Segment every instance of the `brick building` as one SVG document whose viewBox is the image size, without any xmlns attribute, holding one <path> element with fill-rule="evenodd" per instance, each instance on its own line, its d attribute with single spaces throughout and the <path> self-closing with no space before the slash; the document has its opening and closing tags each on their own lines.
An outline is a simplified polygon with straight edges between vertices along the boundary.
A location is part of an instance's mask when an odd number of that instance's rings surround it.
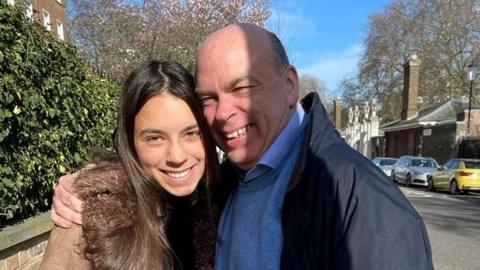
<svg viewBox="0 0 480 270">
<path fill-rule="evenodd" d="M 66 36 L 66 14 L 65 10 L 66 6 L 66 0 L 8 0 L 9 4 L 13 5 L 17 2 L 23 2 L 26 4 L 27 8 L 26 12 L 27 16 L 36 20 L 45 27 L 47 31 L 51 32 L 51 34 L 61 40 L 65 40 Z"/>
<path fill-rule="evenodd" d="M 398 157 L 402 155 L 427 156 L 435 158 L 438 162 L 442 163 L 448 159 L 459 156 L 459 146 L 462 141 L 480 135 L 480 106 L 476 104 L 472 105 L 470 124 L 470 134 L 466 134 L 466 130 L 468 115 L 468 100 L 460 99 L 451 99 L 446 101 L 430 104 L 420 109 L 414 118 L 406 120 L 398 120 L 389 124 L 382 126 L 386 143 L 385 148 L 386 155 L 390 157 Z"/>
<path fill-rule="evenodd" d="M 400 119 L 383 125 L 381 128 L 384 133 L 385 147 L 385 155 L 389 157 L 399 157 L 403 155 L 422 156 L 427 156 L 432 157 L 441 163 L 450 158 L 465 156 L 465 153 L 460 153 L 460 144 L 464 141 L 471 140 L 480 136 L 480 106 L 474 103 L 470 112 L 468 109 L 468 99 L 451 99 L 426 105 L 420 108 L 417 102 L 419 73 L 420 61 L 415 57 L 411 57 L 405 65 L 403 99 L 403 108 Z M 467 134 L 467 122 L 469 111 L 471 116 L 469 134 Z M 477 154 L 467 156 L 473 158 L 478 158 Z"/>
</svg>

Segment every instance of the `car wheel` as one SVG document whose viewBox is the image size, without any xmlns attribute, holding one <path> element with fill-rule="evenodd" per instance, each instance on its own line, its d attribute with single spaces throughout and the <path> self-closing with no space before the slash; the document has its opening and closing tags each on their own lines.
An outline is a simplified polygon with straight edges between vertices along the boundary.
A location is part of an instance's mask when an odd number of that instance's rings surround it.
<svg viewBox="0 0 480 270">
<path fill-rule="evenodd" d="M 457 181 L 455 179 L 453 180 L 452 181 L 450 185 L 450 194 L 453 195 L 457 195 L 459 193 Z"/>
<path fill-rule="evenodd" d="M 408 187 L 411 185 L 411 176 L 412 175 L 408 174 L 406 176 L 405 182 L 405 186 Z"/>
<path fill-rule="evenodd" d="M 435 188 L 433 184 L 433 180 L 431 176 L 427 178 L 428 188 L 429 191 L 435 191 Z"/>
</svg>

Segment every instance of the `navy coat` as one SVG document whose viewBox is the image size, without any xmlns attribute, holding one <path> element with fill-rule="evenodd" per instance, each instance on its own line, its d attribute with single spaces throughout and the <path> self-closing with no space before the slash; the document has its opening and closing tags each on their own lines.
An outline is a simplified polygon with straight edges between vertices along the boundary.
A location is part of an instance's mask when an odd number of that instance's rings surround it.
<svg viewBox="0 0 480 270">
<path fill-rule="evenodd" d="M 317 94 L 310 94 L 302 102 L 305 110 L 311 117 L 305 145 L 284 200 L 282 215 L 284 241 L 281 265 L 282 269 L 379 269 L 420 270 L 433 268 L 429 238 L 422 219 L 393 182 L 369 160 L 346 144 L 332 124 Z"/>
<path fill-rule="evenodd" d="M 401 192 L 389 178 L 369 160 L 347 145 L 334 128 L 317 94 L 312 93 L 303 100 L 302 104 L 310 119 L 307 135 L 300 159 L 293 174 L 282 208 L 283 247 L 281 262 L 281 269 L 355 269 L 362 270 L 377 269 L 420 270 L 433 268 L 429 238 L 422 219 Z M 222 165 L 223 179 L 238 179 L 242 174 L 227 162 Z"/>
</svg>

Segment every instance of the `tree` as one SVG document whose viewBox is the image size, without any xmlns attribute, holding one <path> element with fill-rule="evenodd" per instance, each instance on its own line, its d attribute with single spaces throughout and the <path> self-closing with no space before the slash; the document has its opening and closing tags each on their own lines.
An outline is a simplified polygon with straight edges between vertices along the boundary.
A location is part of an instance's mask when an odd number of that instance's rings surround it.
<svg viewBox="0 0 480 270">
<path fill-rule="evenodd" d="M 271 14 L 269 0 L 173 0 L 145 0 L 141 2 L 137 2 L 114 0 L 72 0 L 69 13 L 70 21 L 70 32 L 72 40 L 81 50 L 97 72 L 105 75 L 116 80 L 122 80 L 127 71 L 140 62 L 153 58 L 177 61 L 193 71 L 195 60 L 195 51 L 202 40 L 210 33 L 233 22 L 250 22 L 263 26 L 266 20 Z"/>
<path fill-rule="evenodd" d="M 416 54 L 422 62 L 420 70 L 419 95 L 427 102 L 443 98 L 465 96 L 468 83 L 465 70 L 467 65 L 473 62 L 479 63 L 480 51 L 480 10 L 478 0 L 452 1 L 420 0 L 395 0 L 390 3 L 383 12 L 370 16 L 365 43 L 366 50 L 361 60 L 358 73 L 354 80 L 361 93 L 363 99 L 375 96 L 382 107 L 381 112 L 384 120 L 389 121 L 397 118 L 401 109 L 400 99 L 403 88 L 403 65 L 411 55 Z"/>
<path fill-rule="evenodd" d="M 304 97 L 306 95 L 311 92 L 317 92 L 323 102 L 327 101 L 326 100 L 326 96 L 328 91 L 325 85 L 322 81 L 315 77 L 309 74 L 305 74 L 300 76 L 299 87 L 299 92 L 300 98 Z"/>
</svg>

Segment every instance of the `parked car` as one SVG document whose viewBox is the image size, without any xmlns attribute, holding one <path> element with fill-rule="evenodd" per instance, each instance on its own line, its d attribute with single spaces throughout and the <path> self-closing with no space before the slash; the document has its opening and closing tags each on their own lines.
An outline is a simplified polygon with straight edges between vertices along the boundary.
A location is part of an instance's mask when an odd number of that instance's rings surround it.
<svg viewBox="0 0 480 270">
<path fill-rule="evenodd" d="M 434 172 L 428 180 L 428 189 L 432 191 L 436 189 L 448 190 L 453 195 L 460 193 L 466 193 L 471 190 L 475 190 L 480 191 L 480 160 L 472 159 L 450 159 L 436 172 Z"/>
<path fill-rule="evenodd" d="M 396 163 L 398 160 L 397 158 L 381 157 L 376 157 L 371 161 L 380 168 L 387 176 L 391 176 L 392 169 L 392 165 Z"/>
<path fill-rule="evenodd" d="M 427 179 L 431 176 L 432 172 L 436 171 L 440 167 L 437 163 L 433 158 L 427 157 L 401 156 L 397 162 L 393 166 L 392 172 L 391 176 L 393 181 L 401 183 L 408 187 L 408 186 L 413 185 L 428 186 L 428 182 Z"/>
</svg>

